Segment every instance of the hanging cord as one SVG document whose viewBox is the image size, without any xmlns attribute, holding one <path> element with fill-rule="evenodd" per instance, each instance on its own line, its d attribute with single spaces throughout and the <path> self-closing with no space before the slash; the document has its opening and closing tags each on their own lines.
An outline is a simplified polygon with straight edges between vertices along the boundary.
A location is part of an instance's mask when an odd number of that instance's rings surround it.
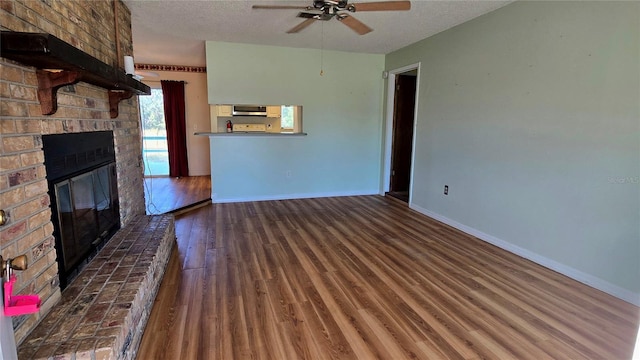
<svg viewBox="0 0 640 360">
<path fill-rule="evenodd" d="M 151 169 L 148 164 L 148 160 L 147 155 L 144 150 L 144 129 L 145 128 L 141 127 L 143 142 L 142 151 L 143 149 L 143 182 L 145 189 L 145 197 L 149 196 L 145 201 L 146 206 L 145 206 L 147 214 L 160 214 L 159 210 L 153 202 L 152 192 L 153 186 L 153 177 L 151 173 Z M 145 169 L 148 171 L 149 177 L 144 176 Z"/>
<path fill-rule="evenodd" d="M 324 41 L 324 21 L 322 21 L 321 24 L 321 45 L 320 69 L 320 76 L 323 76 L 323 59 Z"/>
<path fill-rule="evenodd" d="M 149 164 L 147 154 L 144 150 L 145 147 L 144 142 L 145 130 L 143 125 L 141 125 L 142 140 L 143 168 L 143 184 L 145 188 L 148 199 L 145 198 L 145 209 L 148 214 L 160 214 L 161 212 L 153 202 L 152 191 L 153 187 L 152 182 L 153 182 L 153 178 Z M 141 117 L 145 116 L 141 102 L 139 102 Z M 148 175 L 149 173 L 148 182 L 146 176 L 144 176 L 145 170 L 146 168 Z"/>
<path fill-rule="evenodd" d="M 148 196 L 148 203 L 146 199 L 145 202 L 147 203 L 146 208 L 146 212 L 151 215 L 156 214 L 161 214 L 161 212 L 157 207 L 153 201 L 153 195 L 152 197 L 153 187 L 153 176 L 150 175 L 148 178 L 144 176 L 143 180 L 147 196 Z M 150 168 L 146 165 L 147 169 L 149 169 Z"/>
</svg>

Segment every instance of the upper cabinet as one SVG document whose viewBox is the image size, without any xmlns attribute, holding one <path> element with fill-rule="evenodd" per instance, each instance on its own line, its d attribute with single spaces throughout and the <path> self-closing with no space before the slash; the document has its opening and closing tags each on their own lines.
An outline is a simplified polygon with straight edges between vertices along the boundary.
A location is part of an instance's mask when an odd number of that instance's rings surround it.
<svg viewBox="0 0 640 360">
<path fill-rule="evenodd" d="M 216 105 L 217 111 L 216 109 L 217 116 L 222 117 L 231 117 L 232 115 L 232 109 L 233 109 L 231 105 Z"/>
<path fill-rule="evenodd" d="M 267 117 L 281 117 L 281 106 L 268 106 L 266 107 L 267 113 Z"/>
</svg>

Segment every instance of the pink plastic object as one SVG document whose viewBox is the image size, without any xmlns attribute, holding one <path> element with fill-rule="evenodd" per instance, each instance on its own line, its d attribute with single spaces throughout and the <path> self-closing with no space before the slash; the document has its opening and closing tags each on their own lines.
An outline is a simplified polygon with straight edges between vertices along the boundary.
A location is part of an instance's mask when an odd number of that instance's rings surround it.
<svg viewBox="0 0 640 360">
<path fill-rule="evenodd" d="M 38 295 L 12 295 L 13 289 L 13 285 L 17 278 L 12 274 L 7 282 L 4 283 L 4 312 L 5 316 L 14 316 L 34 313 L 38 312 L 41 304 L 41 300 Z"/>
</svg>

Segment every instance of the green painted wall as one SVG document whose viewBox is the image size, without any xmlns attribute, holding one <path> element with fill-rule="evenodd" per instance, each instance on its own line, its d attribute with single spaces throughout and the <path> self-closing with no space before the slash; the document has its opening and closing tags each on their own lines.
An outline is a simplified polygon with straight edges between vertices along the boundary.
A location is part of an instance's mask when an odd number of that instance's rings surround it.
<svg viewBox="0 0 640 360">
<path fill-rule="evenodd" d="M 551 261 L 568 272 L 593 281 L 631 301 L 640 301 L 640 2 L 556 2 L 520 1 L 385 56 L 387 71 L 420 62 L 420 72 L 412 206 L 505 242 L 510 246 Z M 443 196 L 444 184 L 449 185 L 449 196 Z"/>
<path fill-rule="evenodd" d="M 210 104 L 282 104 L 303 106 L 303 130 L 309 135 L 302 137 L 211 137 L 211 170 L 214 202 L 378 193 L 381 149 L 382 107 L 384 56 L 379 55 L 326 51 L 322 54 L 324 74 L 320 76 L 320 50 L 215 42 L 207 41 L 206 46 L 207 63 L 208 99 Z"/>
</svg>

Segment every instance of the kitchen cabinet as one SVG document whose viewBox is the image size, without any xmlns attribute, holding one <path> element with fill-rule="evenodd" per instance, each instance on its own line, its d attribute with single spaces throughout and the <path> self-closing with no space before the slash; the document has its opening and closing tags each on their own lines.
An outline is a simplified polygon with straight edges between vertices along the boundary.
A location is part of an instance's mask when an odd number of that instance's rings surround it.
<svg viewBox="0 0 640 360">
<path fill-rule="evenodd" d="M 267 117 L 281 117 L 281 106 L 268 106 L 266 107 L 267 113 Z"/>
<path fill-rule="evenodd" d="M 232 106 L 230 105 L 217 105 L 217 116 L 222 117 L 231 117 L 232 115 Z"/>
<path fill-rule="evenodd" d="M 224 131 L 224 127 L 220 129 L 220 126 L 224 126 L 224 125 L 228 119 L 222 119 L 225 118 L 230 118 L 232 115 L 232 105 L 210 105 L 210 114 L 211 128 L 212 132 Z"/>
</svg>

